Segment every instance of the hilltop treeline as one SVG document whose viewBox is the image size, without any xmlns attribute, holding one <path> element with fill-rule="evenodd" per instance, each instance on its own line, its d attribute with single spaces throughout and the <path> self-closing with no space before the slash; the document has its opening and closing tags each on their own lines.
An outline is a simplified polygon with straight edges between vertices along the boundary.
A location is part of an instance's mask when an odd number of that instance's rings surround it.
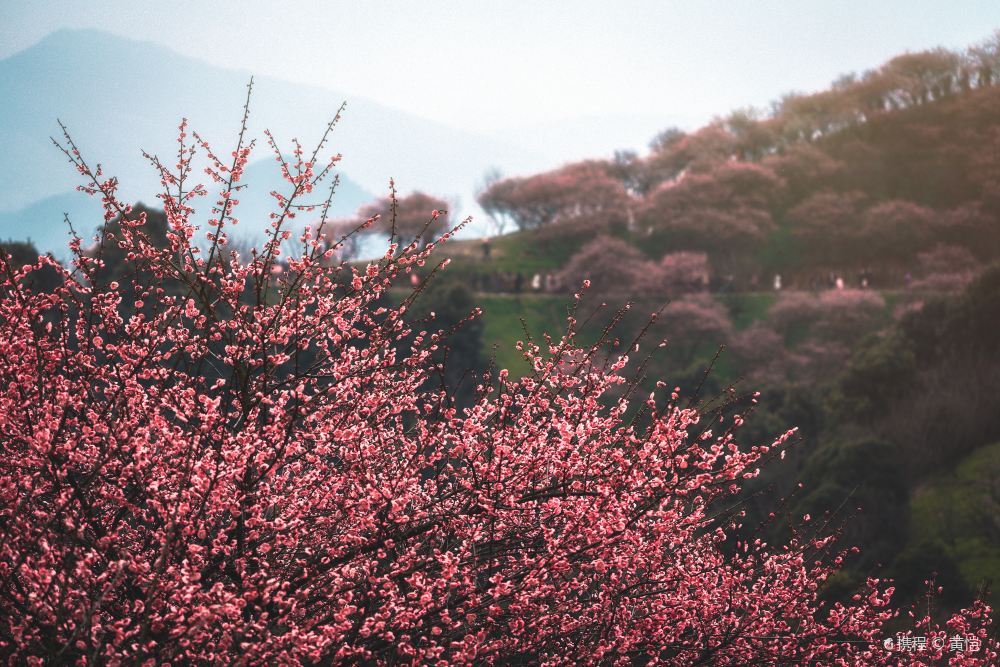
<svg viewBox="0 0 1000 667">
<path fill-rule="evenodd" d="M 786 95 L 768 110 L 740 109 L 691 133 L 669 128 L 656 137 L 647 156 L 623 152 L 608 160 L 588 160 L 532 176 L 495 179 L 483 189 L 478 200 L 502 231 L 516 229 L 582 246 L 588 239 L 610 233 L 638 246 L 651 260 L 679 251 L 708 253 L 714 274 L 735 276 L 736 284 L 749 287 L 753 279 L 777 271 L 804 287 L 831 272 L 853 276 L 862 268 L 884 284 L 931 276 L 936 255 L 951 253 L 974 263 L 1000 254 L 1000 184 L 1000 38 L 999 34 L 961 53 L 942 49 L 903 54 L 862 75 L 846 75 L 818 93 Z"/>
</svg>

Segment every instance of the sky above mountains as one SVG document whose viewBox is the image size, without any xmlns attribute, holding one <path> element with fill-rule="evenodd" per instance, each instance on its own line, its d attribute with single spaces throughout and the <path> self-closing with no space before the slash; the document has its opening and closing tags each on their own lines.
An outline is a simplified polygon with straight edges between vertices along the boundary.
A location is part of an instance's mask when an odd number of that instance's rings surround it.
<svg viewBox="0 0 1000 667">
<path fill-rule="evenodd" d="M 591 139 L 592 154 L 606 153 L 608 139 L 644 144 L 653 128 L 675 124 L 691 128 L 717 114 L 750 104 L 762 105 L 790 90 L 820 90 L 840 74 L 874 66 L 901 52 L 938 46 L 960 47 L 983 38 L 1000 25 L 1000 4 L 994 0 L 795 0 L 732 0 L 722 1 L 608 0 L 475 2 L 460 0 L 273 3 L 261 0 L 157 3 L 126 0 L 41 0 L 28 3 L 0 2 L 0 58 L 12 54 L 59 28 L 93 28 L 162 44 L 177 52 L 222 66 L 343 91 L 463 129 L 507 137 L 544 128 L 555 143 L 565 140 L 559 126 L 605 128 Z"/>
</svg>

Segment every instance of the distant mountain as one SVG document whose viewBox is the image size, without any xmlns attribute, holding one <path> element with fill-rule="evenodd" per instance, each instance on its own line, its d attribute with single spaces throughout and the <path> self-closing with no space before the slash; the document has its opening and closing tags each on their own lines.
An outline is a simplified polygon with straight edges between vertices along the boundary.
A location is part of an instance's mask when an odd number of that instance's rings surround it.
<svg viewBox="0 0 1000 667">
<path fill-rule="evenodd" d="M 292 188 L 281 176 L 280 167 L 274 159 L 264 159 L 248 165 L 242 181 L 245 186 L 238 195 L 239 204 L 235 213 L 240 222 L 230 233 L 248 237 L 258 237 L 268 230 L 270 221 L 268 214 L 276 211 L 276 201 L 271 194 L 272 190 L 287 195 Z M 361 205 L 369 202 L 377 196 L 343 175 L 341 175 L 329 213 L 330 217 L 340 217 L 354 214 Z M 321 190 L 301 199 L 299 203 L 322 204 L 327 194 L 327 190 L 325 185 Z M 302 213 L 295 219 L 302 224 L 318 219 L 321 213 L 318 208 L 314 213 Z M 212 197 L 198 212 L 207 220 L 207 212 L 216 198 Z"/>
<path fill-rule="evenodd" d="M 69 229 L 65 222 L 64 213 L 69 216 L 78 234 L 85 238 L 92 235 L 102 220 L 102 208 L 99 200 L 78 192 L 72 191 L 67 193 L 47 197 L 17 211 L 8 211 L 0 212 L 0 241 L 31 241 L 40 252 L 50 252 L 57 257 L 65 258 L 68 253 Z"/>
<path fill-rule="evenodd" d="M 141 149 L 167 157 L 176 153 L 176 127 L 183 116 L 224 155 L 233 148 L 249 73 L 219 68 L 181 55 L 157 44 L 126 39 L 96 30 L 61 30 L 0 62 L 0 109 L 4 130 L 0 137 L 0 211 L 47 211 L 77 184 L 78 176 L 48 139 L 58 133 L 57 117 L 67 124 L 85 157 L 121 178 L 124 199 L 151 201 L 159 181 L 140 153 Z M 251 109 L 251 134 L 262 142 L 264 128 L 270 128 L 288 151 L 288 140 L 297 135 L 310 148 L 344 99 L 349 106 L 328 147 L 345 155 L 340 167 L 361 189 L 382 195 L 391 175 L 402 193 L 418 188 L 466 203 L 466 213 L 474 212 L 473 187 L 488 167 L 496 165 L 509 174 L 547 167 L 550 161 L 502 141 L 476 135 L 336 91 L 264 77 L 256 78 Z M 34 238 L 49 239 L 54 232 L 37 229 L 31 217 Z M 255 159 L 266 157 L 268 148 L 260 144 Z M 8 233 L 9 218 L 6 214 L 0 236 Z"/>
</svg>

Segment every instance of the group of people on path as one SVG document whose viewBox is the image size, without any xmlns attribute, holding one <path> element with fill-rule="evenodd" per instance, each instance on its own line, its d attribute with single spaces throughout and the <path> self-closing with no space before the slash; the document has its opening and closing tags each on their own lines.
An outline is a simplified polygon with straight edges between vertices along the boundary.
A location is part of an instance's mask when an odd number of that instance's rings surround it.
<svg viewBox="0 0 1000 667">
<path fill-rule="evenodd" d="M 483 292 L 520 294 L 526 292 L 543 292 L 552 293 L 561 291 L 563 287 L 562 281 L 557 274 L 549 272 L 543 273 L 534 273 L 529 276 L 519 271 L 514 272 L 506 271 L 492 271 L 472 274 L 471 286 L 474 290 Z"/>
<path fill-rule="evenodd" d="M 841 290 L 851 287 L 862 289 L 868 289 L 874 286 L 874 273 L 867 267 L 857 272 L 857 281 L 850 285 L 840 273 L 830 271 L 824 275 L 814 273 L 809 280 L 809 289 L 814 292 L 823 289 L 832 289 Z M 773 290 L 780 291 L 784 286 L 781 274 L 775 273 L 773 280 Z"/>
</svg>

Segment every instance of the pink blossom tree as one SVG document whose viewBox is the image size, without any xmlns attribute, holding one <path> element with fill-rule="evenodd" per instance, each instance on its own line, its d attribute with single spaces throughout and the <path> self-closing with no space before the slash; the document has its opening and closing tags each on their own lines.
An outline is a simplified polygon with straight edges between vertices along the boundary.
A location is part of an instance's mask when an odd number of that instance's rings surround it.
<svg viewBox="0 0 1000 667">
<path fill-rule="evenodd" d="M 698 173 L 709 171 L 717 166 L 726 162 L 737 154 L 739 150 L 738 139 L 720 122 L 714 122 L 692 133 L 686 133 L 676 129 L 666 131 L 654 140 L 651 154 L 646 160 L 647 169 L 654 183 L 671 182 L 687 171 Z"/>
<path fill-rule="evenodd" d="M 324 257 L 324 261 L 335 263 L 342 261 L 351 261 L 357 258 L 361 250 L 364 237 L 359 233 L 360 229 L 368 229 L 367 220 L 363 221 L 357 218 L 342 218 L 328 221 L 324 226 L 322 237 L 322 243 L 324 250 L 330 250 L 334 252 L 328 257 Z"/>
<path fill-rule="evenodd" d="M 707 289 L 709 284 L 711 271 L 706 253 L 698 252 L 681 251 L 664 255 L 657 264 L 654 271 L 648 280 L 656 290 L 671 295 L 703 291 Z"/>
<path fill-rule="evenodd" d="M 729 351 L 741 369 L 754 381 L 775 385 L 786 379 L 788 369 L 785 338 L 773 328 L 761 322 L 755 322 L 749 326 L 733 335 L 729 345 Z"/>
<path fill-rule="evenodd" d="M 773 327 L 787 337 L 806 338 L 846 341 L 857 340 L 873 330 L 885 314 L 885 299 L 879 294 L 868 289 L 827 290 L 817 295 L 806 292 L 786 292 L 768 311 L 769 321 Z"/>
<path fill-rule="evenodd" d="M 727 309 L 708 294 L 692 294 L 670 301 L 664 308 L 661 316 L 663 328 L 668 332 L 668 340 L 675 357 L 685 366 L 691 364 L 702 353 L 710 352 L 728 343 L 732 336 L 733 330 Z"/>
<path fill-rule="evenodd" d="M 412 331 L 405 315 L 411 299 L 390 309 L 381 298 L 395 279 L 425 262 L 450 231 L 423 247 L 414 241 L 361 268 L 324 263 L 323 220 L 301 231 L 301 253 L 283 255 L 289 211 L 320 187 L 333 164 L 303 153 L 284 168 L 288 191 L 278 196 L 269 236 L 246 261 L 226 249 L 235 189 L 251 152 L 243 132 L 229 161 L 222 163 L 200 138 L 192 147 L 182 126 L 176 171 L 160 167 L 169 227 L 165 247 L 150 242 L 144 219 L 116 198 L 117 181 L 88 166 L 70 141 L 65 152 L 121 229 L 98 243 L 123 250 L 129 281 L 103 280 L 101 254 L 86 255 L 77 238 L 72 271 L 45 257 L 20 268 L 0 260 L 0 654 L 10 663 L 212 664 L 449 663 L 895 664 L 899 656 L 881 647 L 892 590 L 874 579 L 848 603 L 823 603 L 818 590 L 841 562 L 824 525 L 809 523 L 785 546 L 733 537 L 741 518 L 724 501 L 789 439 L 741 449 L 732 437 L 742 418 L 702 416 L 663 387 L 639 401 L 642 419 L 627 416 L 627 396 L 604 404 L 609 390 L 629 386 L 629 347 L 576 345 L 573 314 L 564 337 L 521 347 L 533 373 L 518 379 L 502 370 L 481 380 L 474 406 L 459 413 L 440 391 L 424 389 L 445 336 L 431 328 Z M 997 648 L 987 639 L 988 610 L 980 605 L 939 625 L 929 621 L 915 629 L 929 639 L 956 632 L 983 641 L 980 662 L 995 662 Z M 191 182 L 198 147 L 208 155 L 207 174 L 225 185 L 209 230 L 191 226 L 192 210 L 205 189 Z M 51 266 L 64 281 L 48 294 L 26 290 L 24 276 Z M 946 653 L 936 648 L 918 656 L 934 661 Z M 180 283 L 181 293 L 163 291 L 164 282 Z"/>
<path fill-rule="evenodd" d="M 563 222 L 570 223 L 578 219 L 592 220 L 596 218 L 609 217 L 616 220 L 623 217 L 623 213 L 629 202 L 628 194 L 622 182 L 611 175 L 612 165 L 594 161 L 585 161 L 568 165 L 552 171 L 532 176 L 501 179 L 492 183 L 479 194 L 478 201 L 491 216 L 511 221 L 521 230 L 538 229 L 550 224 Z"/>
<path fill-rule="evenodd" d="M 917 255 L 918 275 L 911 285 L 915 291 L 956 292 L 966 287 L 974 278 L 979 268 L 979 263 L 974 255 L 966 248 L 959 246 L 938 245 L 933 248 Z"/>
<path fill-rule="evenodd" d="M 812 144 L 795 143 L 789 146 L 779 153 L 767 157 L 762 161 L 786 182 L 789 198 L 799 201 L 818 188 L 841 179 L 846 170 L 846 166 Z"/>
<path fill-rule="evenodd" d="M 867 198 L 865 194 L 859 191 L 843 192 L 821 191 L 800 202 L 789 211 L 786 216 L 791 225 L 793 233 L 800 243 L 803 254 L 816 261 L 844 265 L 853 259 L 862 224 L 863 208 Z"/>
<path fill-rule="evenodd" d="M 923 206 L 904 200 L 893 200 L 880 203 L 870 208 L 864 213 L 858 250 L 866 253 L 869 259 L 878 260 L 894 260 L 898 258 L 909 258 L 926 249 L 932 239 L 933 221 L 936 216 L 934 211 Z"/>
<path fill-rule="evenodd" d="M 641 213 L 641 222 L 655 236 L 663 239 L 666 246 L 672 250 L 691 250 L 711 252 L 728 264 L 762 244 L 775 227 L 772 212 L 783 188 L 783 183 L 769 168 L 749 163 L 724 163 L 705 173 L 696 173 L 683 177 L 677 182 L 664 183 L 647 197 Z"/>
<path fill-rule="evenodd" d="M 934 238 L 945 245 L 962 246 L 973 252 L 978 258 L 982 259 L 994 256 L 1000 248 L 1000 234 L 998 234 L 995 213 L 978 202 L 951 209 L 933 218 Z M 1000 201 L 1000 186 L 996 185 L 997 181 L 991 181 L 998 189 L 993 198 L 993 209 Z M 988 201 L 992 196 L 988 194 L 983 197 Z"/>
<path fill-rule="evenodd" d="M 336 231 L 349 231 L 358 227 L 387 234 L 404 246 L 416 240 L 423 244 L 450 228 L 448 213 L 448 203 L 443 199 L 418 191 L 402 197 L 397 197 L 393 183 L 391 194 L 361 207 L 356 217 Z M 379 226 L 366 226 L 366 221 L 375 218 L 379 219 Z M 345 239 L 343 244 L 351 243 L 349 235 L 341 234 Z"/>
<path fill-rule="evenodd" d="M 655 265 L 634 246 L 623 240 L 605 235 L 601 235 L 592 240 L 573 256 L 559 274 L 559 282 L 571 289 L 577 288 L 587 280 L 594 291 L 600 294 L 616 294 L 625 298 L 643 290 L 649 277 L 655 270 Z"/>
</svg>

